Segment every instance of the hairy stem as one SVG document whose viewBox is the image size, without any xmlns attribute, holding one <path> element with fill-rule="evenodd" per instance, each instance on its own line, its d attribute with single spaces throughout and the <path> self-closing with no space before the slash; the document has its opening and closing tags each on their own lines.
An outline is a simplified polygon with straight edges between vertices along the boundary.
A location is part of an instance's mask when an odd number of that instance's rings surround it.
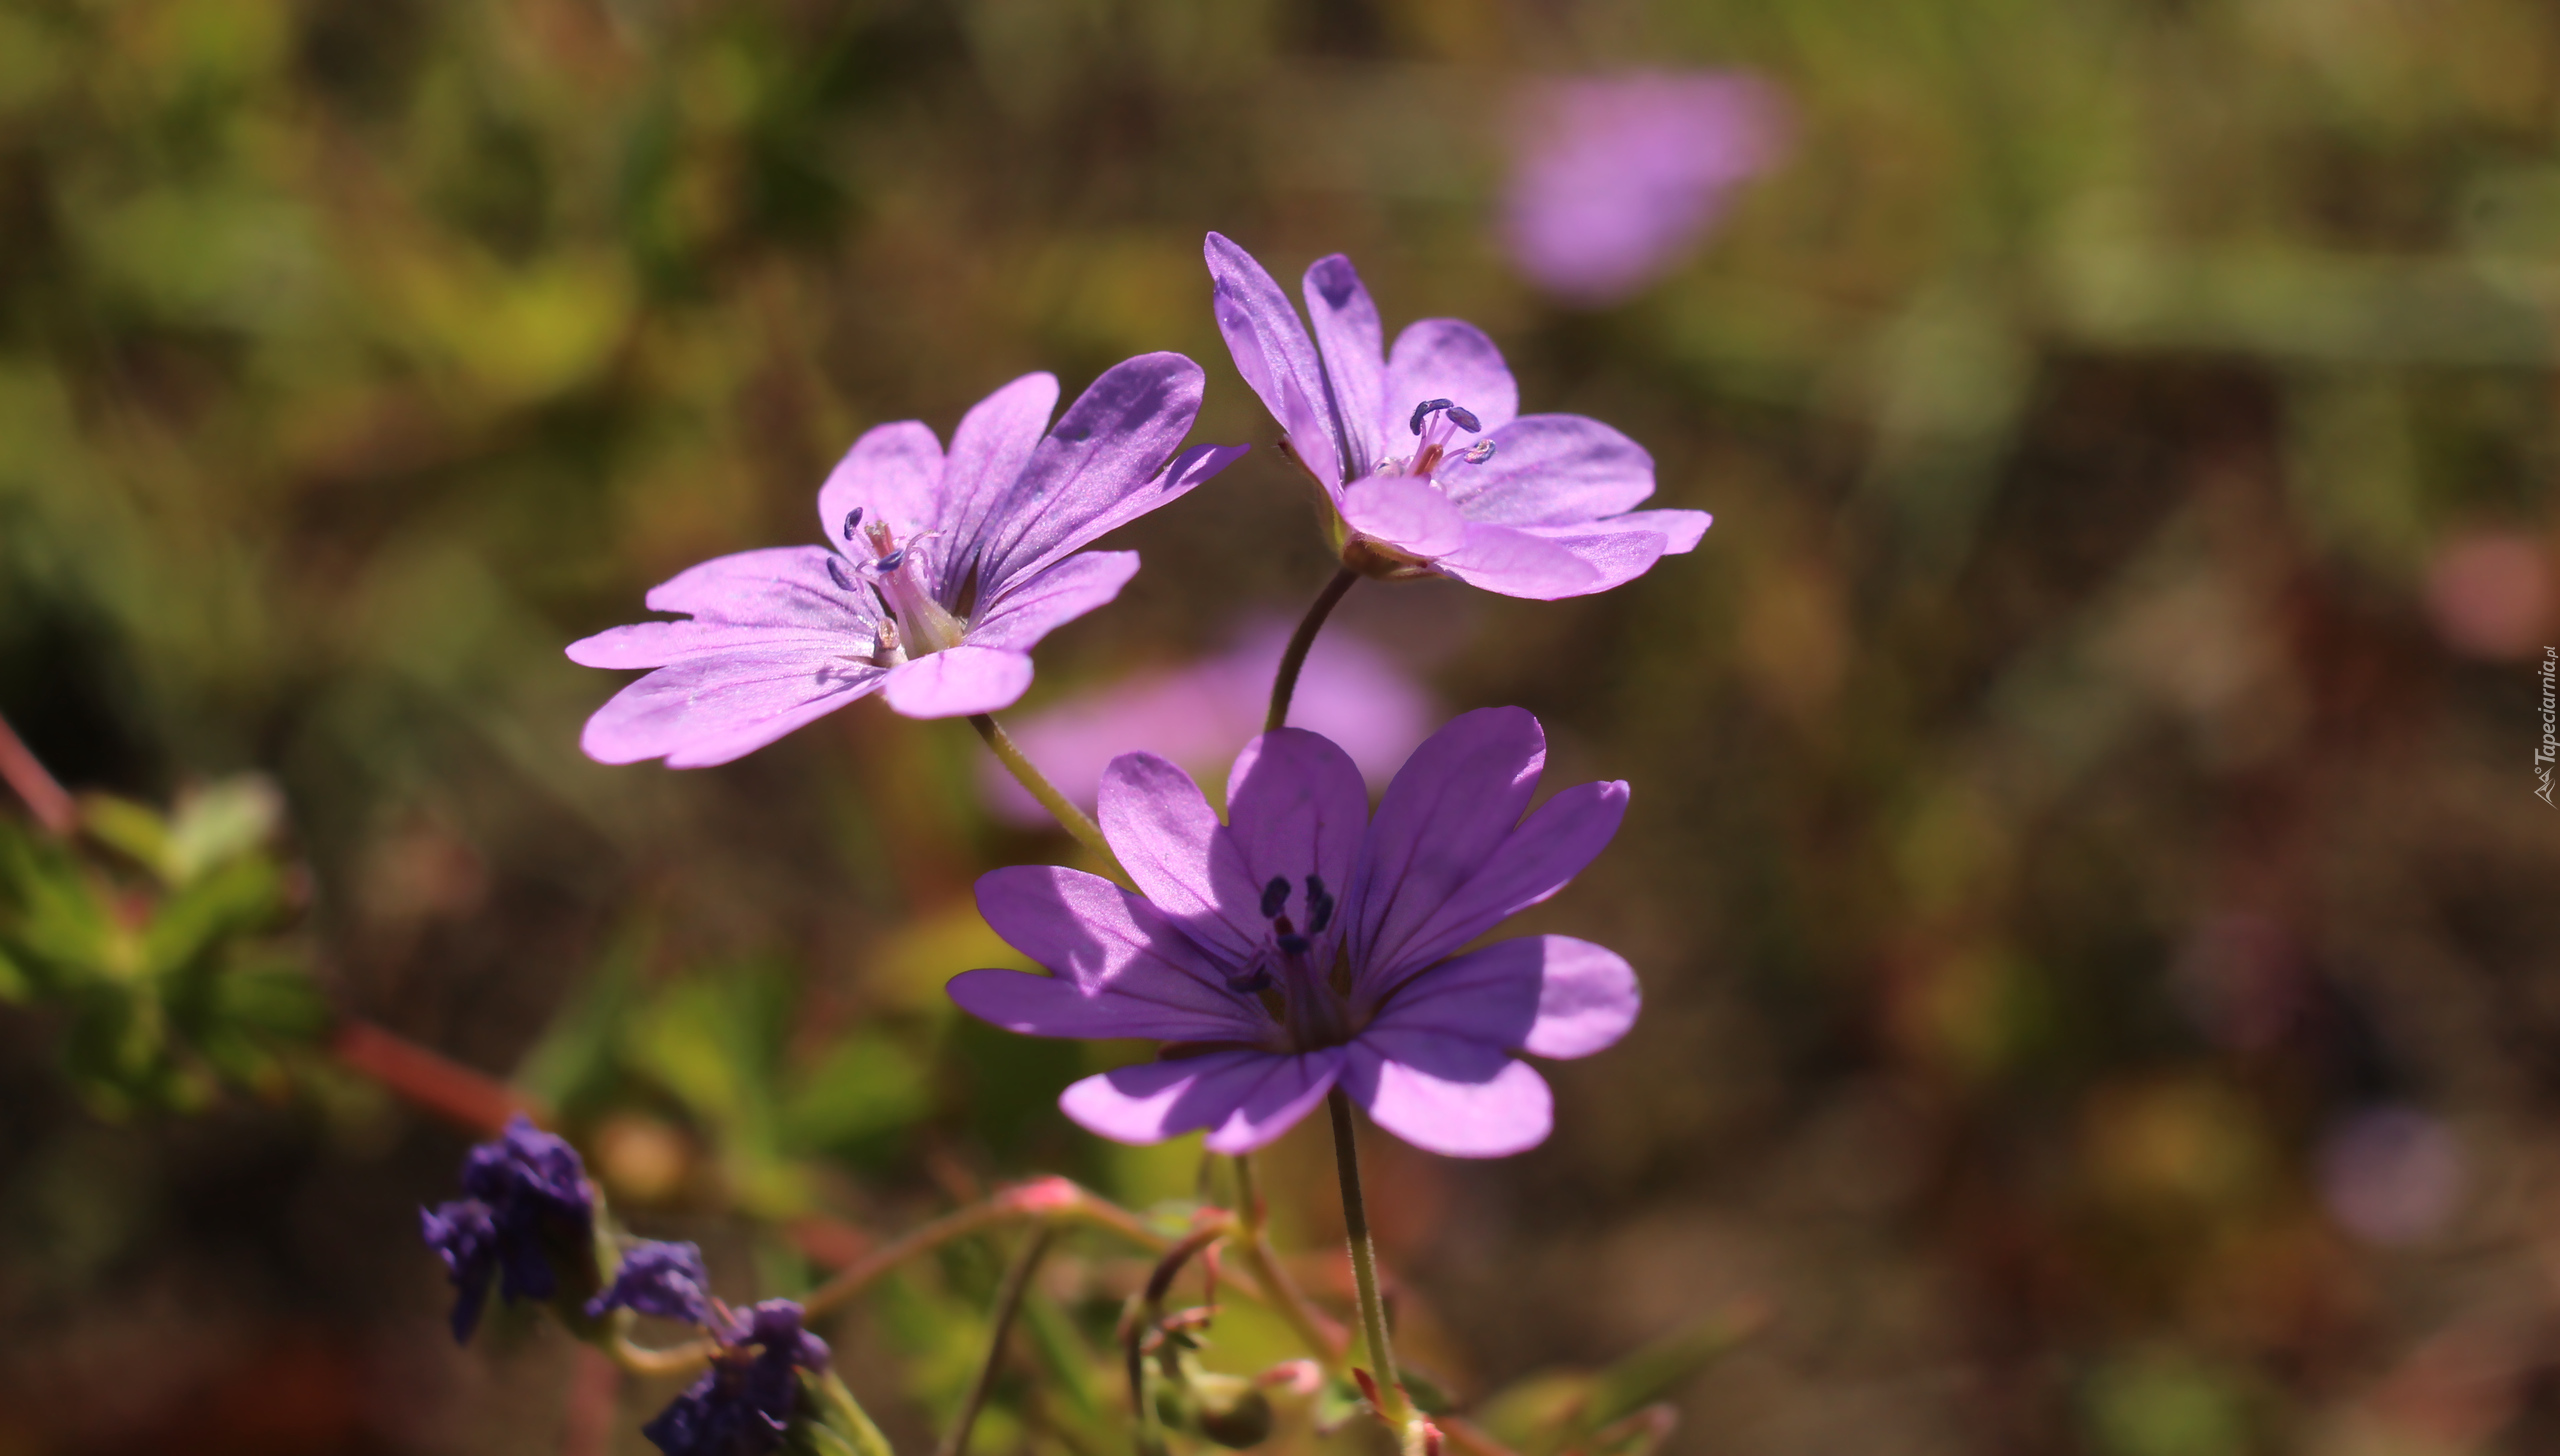
<svg viewBox="0 0 2560 1456">
<path fill-rule="evenodd" d="M 69 835 L 78 825 L 77 807 L 73 798 L 30 751 L 4 718 L 0 718 L 0 780 L 5 780 L 27 806 L 39 824 L 55 835 Z"/>
<path fill-rule="evenodd" d="M 1268 1303 L 1328 1372 L 1341 1375 L 1345 1360 L 1346 1334 L 1311 1307 L 1280 1265 L 1271 1248 L 1266 1231 L 1267 1210 L 1259 1191 L 1250 1154 L 1237 1154 L 1234 1159 L 1238 1188 L 1239 1248 L 1243 1261 L 1268 1296 Z"/>
<path fill-rule="evenodd" d="M 1043 1223 L 1031 1231 L 1004 1276 L 992 1316 L 986 1356 L 952 1426 L 938 1449 L 938 1456 L 962 1456 L 976 1420 L 985 1403 L 1002 1364 L 1008 1334 L 1021 1307 L 1026 1290 L 1052 1238 L 1053 1230 Z"/>
<path fill-rule="evenodd" d="M 990 714 L 971 715 L 969 721 L 997 758 L 1070 835 L 1103 859 L 1114 875 L 1122 874 L 1117 859 L 1097 825 L 1051 783 L 1020 749 Z"/>
<path fill-rule="evenodd" d="M 1264 731 L 1271 731 L 1285 726 L 1292 698 L 1306 658 L 1320 630 L 1335 607 L 1360 578 L 1358 571 L 1346 566 L 1339 569 L 1310 607 L 1289 641 L 1275 677 Z"/>
<path fill-rule="evenodd" d="M 1393 1427 L 1402 1430 L 1413 1414 L 1399 1379 L 1389 1339 L 1379 1285 L 1374 1247 L 1363 1200 L 1351 1103 L 1338 1085 L 1328 1095 L 1338 1171 L 1363 1333 L 1382 1409 L 1379 1414 Z"/>
<path fill-rule="evenodd" d="M 954 1240 L 1017 1220 L 1084 1223 L 1112 1233 L 1143 1248 L 1160 1253 L 1174 1241 L 1151 1230 L 1138 1217 L 1060 1178 L 1050 1177 L 1005 1189 L 990 1199 L 958 1209 L 882 1245 L 857 1262 L 843 1268 L 802 1302 L 811 1319 L 846 1303 L 895 1266 Z"/>
</svg>

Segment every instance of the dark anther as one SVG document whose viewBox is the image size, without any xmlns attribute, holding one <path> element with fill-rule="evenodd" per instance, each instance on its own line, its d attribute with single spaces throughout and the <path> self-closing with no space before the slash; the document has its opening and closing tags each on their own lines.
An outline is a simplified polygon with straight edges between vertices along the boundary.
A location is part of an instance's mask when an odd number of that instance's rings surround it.
<svg viewBox="0 0 2560 1456">
<path fill-rule="evenodd" d="M 1268 967 L 1258 967 L 1249 975 L 1242 978 L 1230 978 L 1229 983 L 1232 989 L 1244 994 L 1256 994 L 1271 987 L 1273 983 L 1273 978 Z"/>
<path fill-rule="evenodd" d="M 905 561 L 908 548 L 902 547 L 880 556 L 875 563 L 877 570 L 884 574 L 895 572 Z"/>
<path fill-rule="evenodd" d="M 1445 410 L 1449 418 L 1470 433 L 1480 433 L 1482 428 L 1479 418 L 1470 411 L 1450 403 Z"/>
<path fill-rule="evenodd" d="M 1324 883 L 1319 875 L 1310 874 L 1306 876 L 1304 882 L 1310 900 L 1318 900 L 1324 898 L 1326 893 Z"/>
<path fill-rule="evenodd" d="M 831 555 L 826 558 L 826 569 L 831 578 L 840 589 L 850 592 L 854 590 L 854 583 L 841 563 Z"/>
<path fill-rule="evenodd" d="M 856 530 L 863 516 L 863 508 L 858 506 L 847 512 L 842 524 L 842 538 L 849 543 L 854 539 Z"/>
<path fill-rule="evenodd" d="M 1434 411 L 1453 409 L 1453 401 L 1443 398 L 1426 401 L 1418 404 L 1412 414 L 1409 426 L 1410 432 L 1417 436 L 1421 433 L 1423 423 Z"/>
<path fill-rule="evenodd" d="M 1309 913 L 1309 934 L 1321 934 L 1329 924 L 1336 907 L 1336 900 L 1329 895 L 1321 895 L 1313 898 Z"/>
<path fill-rule="evenodd" d="M 1291 934 L 1285 934 L 1278 937 L 1277 944 L 1284 953 L 1293 956 L 1303 956 L 1311 946 L 1307 938 Z"/>
<path fill-rule="evenodd" d="M 1290 885 L 1286 877 L 1275 876 L 1266 886 L 1261 896 L 1261 914 L 1266 920 L 1277 916 L 1285 906 L 1290 892 Z"/>
</svg>

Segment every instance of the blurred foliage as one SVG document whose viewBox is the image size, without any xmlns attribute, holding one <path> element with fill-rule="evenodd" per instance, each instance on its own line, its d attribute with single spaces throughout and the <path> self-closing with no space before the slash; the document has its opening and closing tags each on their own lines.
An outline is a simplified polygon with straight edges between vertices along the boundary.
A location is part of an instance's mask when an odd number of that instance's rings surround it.
<svg viewBox="0 0 2560 1456">
<path fill-rule="evenodd" d="M 177 815 L 92 798 L 76 850 L 0 823 L 6 886 L 0 1096 L 0 1323 L 54 1333 L 0 1354 L 0 1448 L 551 1450 L 558 1351 L 483 1368 L 419 1343 L 440 1298 L 406 1206 L 442 1196 L 460 1142 L 352 1101 L 111 1132 L 92 1119 L 250 1084 L 315 1006 L 264 959 L 302 891 L 259 838 L 178 786 L 270 775 L 310 868 L 309 921 L 347 1006 L 559 1106 L 635 1221 L 710 1247 L 726 1292 L 787 1292 L 812 1271 L 734 1210 L 888 1231 L 1030 1167 L 1067 1168 L 1138 1204 L 1197 1190 L 1196 1151 L 1097 1148 L 1050 1106 L 1089 1055 L 949 1023 L 935 988 L 962 966 L 1004 963 L 965 895 L 984 867 L 1067 854 L 974 808 L 969 737 L 857 707 L 729 769 L 684 775 L 584 763 L 575 730 L 613 683 L 557 654 L 695 559 L 811 537 L 810 492 L 859 428 L 914 416 L 939 428 L 1011 374 L 1050 367 L 1073 389 L 1126 353 L 1179 347 L 1210 370 L 1201 438 L 1269 440 L 1209 323 L 1199 234 L 1229 232 L 1281 273 L 1347 249 L 1389 318 L 1463 314 L 1503 342 L 1530 406 L 1602 416 L 1655 452 L 1664 502 L 1718 513 L 1705 548 L 1606 598 L 1550 606 L 1365 586 L 1346 606 L 1378 640 L 1443 647 L 1439 699 L 1529 705 L 1552 732 L 1555 775 L 1637 785 L 1622 841 L 1532 928 L 1605 935 L 1645 976 L 1648 1017 L 1620 1049 L 1558 1071 L 1559 1135 L 1532 1156 L 1479 1168 L 1378 1151 L 1379 1224 L 1415 1357 L 1490 1422 L 1515 1378 L 1650 1348 L 1743 1293 L 1769 1299 L 1773 1325 L 1701 1379 L 1549 1385 L 1524 1446 L 1649 1439 L 1648 1402 L 1680 1404 L 1679 1451 L 2533 1453 L 2560 1443 L 2548 1214 L 2560 1189 L 2560 837 L 2531 795 L 2532 657 L 2556 638 L 2553 331 L 2560 282 L 2560 14 L 2542 0 L 855 0 L 0 0 L 0 708 L 62 779 Z M 1568 311 L 1514 277 L 1489 226 L 1521 83 L 1622 66 L 1752 67 L 1795 99 L 1790 164 L 1744 191 L 1707 252 L 1623 308 Z M 1210 649 L 1245 607 L 1293 612 L 1326 572 L 1295 481 L 1267 450 L 1127 535 L 1148 563 L 1123 600 L 1043 645 L 1041 694 Z M 922 1444 L 996 1275 L 959 1257 L 901 1280 L 840 1344 L 912 1359 L 915 1392 L 846 1364 L 902 1447 Z M 1128 1271 L 1070 1262 L 1029 1325 L 1060 1371 L 1109 1347 L 1088 1321 Z M 1268 1160 L 1284 1245 L 1330 1246 L 1323 1150 L 1291 1142 Z M 2347 1135 L 2374 1109 L 2417 1109 L 2451 1154 L 2403 1166 Z M 1006 1386 L 980 1449 L 1009 1449 L 1034 1405 Z M 1229 1310 L 1219 1360 L 1278 1358 Z M 53 1092 L 66 1025 L 79 1099 Z M 1338 1309 L 1337 1262 L 1300 1271 Z"/>
</svg>

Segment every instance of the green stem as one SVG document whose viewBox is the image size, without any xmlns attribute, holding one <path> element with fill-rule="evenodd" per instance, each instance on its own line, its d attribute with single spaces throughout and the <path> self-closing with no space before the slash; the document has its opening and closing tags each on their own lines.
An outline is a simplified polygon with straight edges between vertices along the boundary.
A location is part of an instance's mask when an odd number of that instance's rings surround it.
<svg viewBox="0 0 2560 1456">
<path fill-rule="evenodd" d="M 1344 1342 L 1339 1331 L 1326 1329 L 1327 1322 L 1314 1311 L 1280 1265 L 1269 1245 L 1265 1225 L 1267 1210 L 1260 1195 L 1250 1154 L 1237 1154 L 1234 1159 L 1238 1187 L 1240 1250 L 1246 1265 L 1264 1289 L 1268 1303 L 1291 1328 L 1295 1335 L 1330 1373 L 1342 1374 L 1344 1363 Z"/>
<path fill-rule="evenodd" d="M 938 1449 L 938 1456 L 962 1456 L 974 1424 L 988 1397 L 1002 1363 L 1007 1336 L 1023 1302 L 1024 1295 L 1053 1235 L 1050 1226 L 1035 1225 L 1005 1274 L 992 1316 L 986 1357 L 950 1431 Z"/>
<path fill-rule="evenodd" d="M 1353 1264 L 1361 1322 L 1384 1419 L 1400 1432 L 1411 1418 L 1412 1412 L 1397 1371 L 1387 1330 L 1379 1284 L 1374 1247 L 1363 1200 L 1351 1105 L 1348 1096 L 1337 1085 L 1328 1096 L 1348 1240 Z"/>
<path fill-rule="evenodd" d="M 1284 653 L 1273 685 L 1265 732 L 1285 727 L 1292 698 L 1306 658 L 1326 619 L 1347 592 L 1360 578 L 1360 573 L 1347 566 L 1341 568 L 1318 596 L 1296 629 Z"/>
<path fill-rule="evenodd" d="M 1068 833 L 1101 858 L 1114 874 L 1121 874 L 1118 860 L 1096 824 L 1047 779 L 989 714 L 972 715 L 969 721 L 1006 769 L 1028 790 Z"/>
</svg>

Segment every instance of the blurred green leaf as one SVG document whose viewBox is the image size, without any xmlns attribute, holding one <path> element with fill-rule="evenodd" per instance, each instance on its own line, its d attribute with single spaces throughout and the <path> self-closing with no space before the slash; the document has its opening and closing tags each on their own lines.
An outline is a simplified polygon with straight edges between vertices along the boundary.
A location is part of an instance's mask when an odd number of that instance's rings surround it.
<svg viewBox="0 0 2560 1456">
<path fill-rule="evenodd" d="M 798 1081 L 783 1108 L 781 1132 L 786 1145 L 796 1148 L 836 1150 L 855 1140 L 906 1124 L 923 1115 L 929 1104 L 925 1066 L 899 1043 L 877 1032 L 858 1031 L 835 1044 L 812 1071 Z"/>
<path fill-rule="evenodd" d="M 165 865 L 171 883 L 183 886 L 263 844 L 275 831 L 283 816 L 284 803 L 272 784 L 258 775 L 239 775 L 215 783 L 182 798 L 167 830 Z"/>
<path fill-rule="evenodd" d="M 170 976 L 195 966 L 215 950 L 224 938 L 270 926 L 282 908 L 282 880 L 274 864 L 262 857 L 235 860 L 174 892 L 161 906 L 144 932 L 142 943 L 146 971 L 153 976 Z"/>
<path fill-rule="evenodd" d="M 622 1023 L 634 1007 L 640 972 L 653 937 L 644 924 L 636 924 L 619 935 L 600 962 L 519 1065 L 511 1081 L 534 1099 L 556 1108 L 568 1108 L 602 1087 L 612 1074 Z"/>
<path fill-rule="evenodd" d="M 1528 1456 L 1539 1456 L 1585 1443 L 1614 1422 L 1625 1420 L 1672 1392 L 1734 1348 L 1766 1322 L 1765 1306 L 1747 1301 L 1730 1306 L 1673 1335 L 1638 1350 L 1599 1372 L 1552 1372 L 1530 1376 L 1485 1400 L 1479 1421 L 1499 1439 Z"/>
<path fill-rule="evenodd" d="M 80 799 L 81 827 L 98 841 L 114 848 L 162 880 L 172 880 L 169 825 L 156 808 L 108 794 L 87 794 Z"/>
</svg>

